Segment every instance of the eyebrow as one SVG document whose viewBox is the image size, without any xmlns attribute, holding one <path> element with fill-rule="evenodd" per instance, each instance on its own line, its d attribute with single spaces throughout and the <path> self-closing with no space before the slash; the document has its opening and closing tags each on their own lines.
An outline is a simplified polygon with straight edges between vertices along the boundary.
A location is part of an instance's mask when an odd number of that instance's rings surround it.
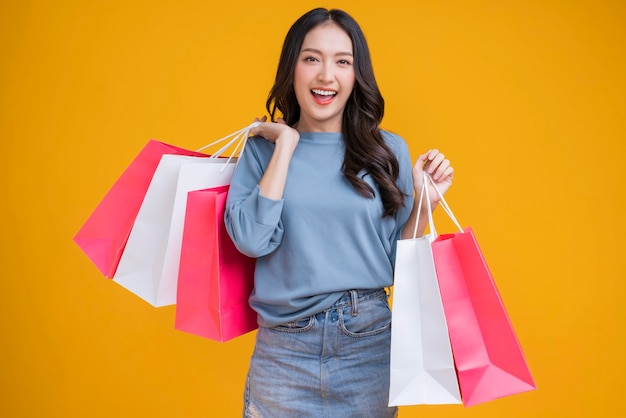
<svg viewBox="0 0 626 418">
<path fill-rule="evenodd" d="M 313 48 L 303 48 L 301 51 L 301 53 L 306 52 L 311 52 L 323 55 L 321 51 L 317 49 Z M 334 55 L 337 56 L 348 56 L 352 57 L 354 55 L 350 52 L 338 52 Z"/>
</svg>

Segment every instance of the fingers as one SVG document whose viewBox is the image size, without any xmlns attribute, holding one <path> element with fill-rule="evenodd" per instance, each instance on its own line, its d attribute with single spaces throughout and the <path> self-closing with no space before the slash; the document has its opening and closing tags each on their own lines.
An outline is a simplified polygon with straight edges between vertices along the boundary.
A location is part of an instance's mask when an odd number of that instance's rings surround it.
<svg viewBox="0 0 626 418">
<path fill-rule="evenodd" d="M 288 125 L 283 118 L 279 118 L 274 122 L 268 122 L 268 117 L 264 116 L 260 119 L 255 119 L 260 123 L 249 130 L 251 136 L 261 136 L 266 140 L 274 143 L 278 140 L 285 141 L 290 141 L 290 143 L 297 144 L 299 136 L 295 130 Z M 295 142 L 291 140 L 295 138 Z"/>
<path fill-rule="evenodd" d="M 451 179 L 454 171 L 449 160 L 445 158 L 444 154 L 435 149 L 423 154 L 424 161 L 423 170 L 433 178 L 437 182 L 449 179 Z"/>
<path fill-rule="evenodd" d="M 424 183 L 423 173 L 426 172 L 432 178 L 441 194 L 445 193 L 451 185 L 453 180 L 454 170 L 449 160 L 445 158 L 445 155 L 436 149 L 432 149 L 419 156 L 413 168 L 413 174 L 414 186 L 416 193 L 420 193 Z M 433 192 L 431 195 L 432 204 L 436 204 L 438 200 L 438 194 Z"/>
<path fill-rule="evenodd" d="M 253 127 L 249 132 L 250 135 L 253 136 L 259 135 L 261 131 L 261 129 L 260 125 Z M 255 117 L 254 122 L 256 122 L 265 123 L 267 120 L 267 116 L 263 115 L 260 119 L 257 117 Z"/>
<path fill-rule="evenodd" d="M 418 182 L 421 186 L 421 180 L 425 166 L 429 160 L 429 156 L 431 152 L 430 149 L 429 151 L 425 153 L 418 156 L 415 164 L 413 168 L 413 174 L 416 182 Z"/>
</svg>

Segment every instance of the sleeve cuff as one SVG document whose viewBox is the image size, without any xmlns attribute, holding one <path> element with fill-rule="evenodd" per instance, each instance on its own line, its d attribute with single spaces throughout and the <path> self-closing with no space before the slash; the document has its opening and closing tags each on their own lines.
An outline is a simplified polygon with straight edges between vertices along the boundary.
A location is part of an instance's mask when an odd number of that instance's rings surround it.
<svg viewBox="0 0 626 418">
<path fill-rule="evenodd" d="M 252 199 L 256 199 L 256 209 L 255 218 L 257 222 L 264 225 L 273 226 L 277 225 L 281 216 L 284 203 L 284 199 L 277 200 L 268 198 L 261 195 L 259 186 L 257 185 L 251 197 Z"/>
</svg>

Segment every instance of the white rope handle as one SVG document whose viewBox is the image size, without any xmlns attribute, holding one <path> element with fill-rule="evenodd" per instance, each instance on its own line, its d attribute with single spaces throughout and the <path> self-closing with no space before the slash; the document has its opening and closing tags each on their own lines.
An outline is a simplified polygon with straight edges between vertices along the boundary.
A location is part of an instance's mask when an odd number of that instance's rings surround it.
<svg viewBox="0 0 626 418">
<path fill-rule="evenodd" d="M 422 206 L 424 196 L 426 197 L 429 219 L 430 233 L 433 239 L 437 236 L 432 215 L 432 209 L 430 203 L 428 187 L 428 182 L 432 183 L 433 187 L 440 198 L 440 205 L 444 211 L 450 218 L 462 234 L 464 231 L 454 215 L 443 195 L 439 190 L 435 182 L 430 175 L 425 172 L 423 174 L 423 183 L 420 195 L 417 217 L 413 234 L 413 239 L 417 238 L 417 232 Z"/>
<path fill-rule="evenodd" d="M 261 122 L 254 122 L 248 126 L 214 141 L 196 150 L 196 152 L 200 152 L 205 149 L 228 140 L 227 144 L 212 155 L 218 156 L 225 151 L 225 150 L 242 136 L 247 137 L 251 129 L 255 127 L 260 125 Z"/>
<path fill-rule="evenodd" d="M 430 175 L 424 172 L 425 177 L 431 182 L 436 192 L 440 198 L 440 205 L 444 211 L 450 218 L 457 227 L 462 234 L 464 231 L 460 224 L 457 220 L 449 206 L 443 195 L 439 190 L 435 182 Z"/>
<path fill-rule="evenodd" d="M 215 152 L 208 158 L 215 159 L 220 158 L 222 154 L 234 144 L 236 144 L 234 149 L 226 161 L 222 170 L 223 172 L 233 158 L 243 153 L 251 129 L 259 125 L 262 122 L 254 122 L 246 127 L 223 137 L 196 150 L 198 152 L 217 144 L 227 141 L 225 145 Z M 240 146 L 242 150 L 239 150 Z"/>
<path fill-rule="evenodd" d="M 429 197 L 428 184 L 426 176 L 427 175 L 424 171 L 423 183 L 422 188 L 420 194 L 420 199 L 418 205 L 418 211 L 413 234 L 413 239 L 417 238 L 417 232 L 422 206 L 423 198 L 426 197 L 427 209 L 431 239 L 432 241 L 437 235 L 437 233 L 434 225 L 434 221 L 432 215 L 432 210 Z"/>
<path fill-rule="evenodd" d="M 418 211 L 416 220 L 413 233 L 413 239 L 416 239 L 417 235 L 418 226 L 421 213 L 421 209 L 424 195 L 424 182 L 423 184 L 420 193 L 420 197 L 418 205 Z"/>
</svg>

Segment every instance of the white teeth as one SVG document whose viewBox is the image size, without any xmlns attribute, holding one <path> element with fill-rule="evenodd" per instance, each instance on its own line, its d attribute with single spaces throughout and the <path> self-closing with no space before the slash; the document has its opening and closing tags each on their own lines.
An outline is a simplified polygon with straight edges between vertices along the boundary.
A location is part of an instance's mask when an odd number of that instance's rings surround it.
<svg viewBox="0 0 626 418">
<path fill-rule="evenodd" d="M 313 89 L 312 92 L 315 94 L 325 96 L 333 96 L 337 94 L 338 93 L 334 91 L 324 90 Z"/>
</svg>

